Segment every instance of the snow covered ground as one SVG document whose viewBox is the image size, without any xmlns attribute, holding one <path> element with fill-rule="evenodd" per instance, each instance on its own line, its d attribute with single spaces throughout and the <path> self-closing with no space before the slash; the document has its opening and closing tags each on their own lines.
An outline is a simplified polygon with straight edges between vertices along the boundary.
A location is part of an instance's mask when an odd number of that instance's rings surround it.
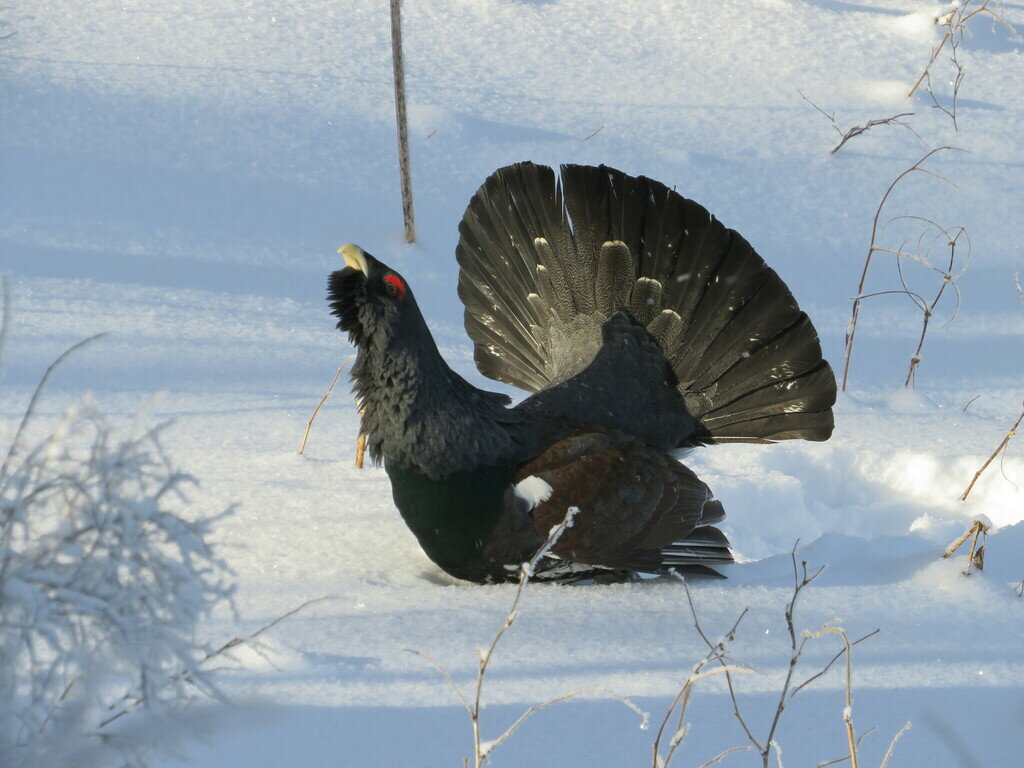
<svg viewBox="0 0 1024 768">
<path fill-rule="evenodd" d="M 357 417 L 341 387 L 320 413 L 305 456 L 296 455 L 305 420 L 349 348 L 325 310 L 324 284 L 342 242 L 357 242 L 406 274 L 452 366 L 478 384 L 455 290 L 457 224 L 468 197 L 491 170 L 513 161 L 605 163 L 672 184 L 740 231 L 781 274 L 815 321 L 830 361 L 840 368 L 844 330 L 879 199 L 894 178 L 931 148 L 950 144 L 970 153 L 941 152 L 926 166 L 958 186 L 918 173 L 897 187 L 882 218 L 913 214 L 968 228 L 974 249 L 955 322 L 929 331 L 915 393 L 899 392 L 920 330 L 920 315 L 904 296 L 866 301 L 847 395 L 839 400 L 835 438 L 826 444 L 714 447 L 687 459 L 727 506 L 729 535 L 742 559 L 725 580 L 693 589 L 704 626 L 717 637 L 748 605 L 733 654 L 762 672 L 738 679 L 741 704 L 758 738 L 766 734 L 789 655 L 783 611 L 792 589 L 788 552 L 798 537 L 808 564 L 830 567 L 800 598 L 797 627 L 815 629 L 833 618 L 854 636 L 882 631 L 854 649 L 854 721 L 865 737 L 862 765 L 878 765 L 892 734 L 910 720 L 890 766 L 1019 765 L 1024 722 L 1024 602 L 1010 588 L 1024 576 L 1024 446 L 1018 437 L 962 504 L 958 495 L 1016 418 L 1024 392 L 1024 311 L 1011 278 L 1024 261 L 1018 224 L 1024 204 L 1024 44 L 978 16 L 960 49 L 959 132 L 923 93 L 905 98 L 942 34 L 931 19 L 949 6 L 921 0 L 761 0 L 744 3 L 599 0 L 405 0 L 404 15 L 419 244 L 401 243 L 386 2 L 365 0 L 84 3 L 80 0 L 36 0 L 0 10 L 0 92 L 0 269 L 13 277 L 15 304 L 0 398 L 0 418 L 14 420 L 46 365 L 68 345 L 93 332 L 113 331 L 60 369 L 42 409 L 54 416 L 89 389 L 105 411 L 128 418 L 161 390 L 150 411 L 178 419 L 167 448 L 202 484 L 196 507 L 209 513 L 239 503 L 216 537 L 237 575 L 241 631 L 226 612 L 204 628 L 213 640 L 253 630 L 306 600 L 331 595 L 275 628 L 224 682 L 239 707 L 209 709 L 205 727 L 176 734 L 183 756 L 160 767 L 460 765 L 470 745 L 468 723 L 436 673 L 402 646 L 434 655 L 464 684 L 512 599 L 512 589 L 455 584 L 430 564 L 396 515 L 382 469 L 352 469 Z M 497 652 L 485 696 L 484 737 L 495 737 L 524 706 L 581 686 L 606 685 L 659 717 L 702 650 L 679 584 L 648 582 L 619 586 L 530 587 L 518 622 Z M 538 715 L 493 754 L 494 765 L 626 766 L 650 764 L 651 734 L 621 705 L 593 700 L 559 705 Z M 794 700 L 778 735 L 786 765 L 812 765 L 844 754 L 842 678 L 838 667 Z M 692 729 L 674 764 L 697 766 L 725 748 L 746 743 L 720 678 L 702 681 L 689 714 Z M 942 561 L 940 552 L 979 513 L 993 520 L 984 575 L 962 578 L 963 560 Z M 829 156 L 838 135 L 798 91 L 847 126 L 904 112 L 920 138 L 897 126 L 879 126 Z M 839 649 L 833 638 L 816 640 L 800 664 L 807 677 Z M 893 261 L 882 254 L 872 268 L 869 291 L 898 288 Z M 935 293 L 935 275 L 911 266 L 911 287 Z M 1006 20 L 1024 28 L 1024 3 L 1005 2 Z M 903 221 L 883 234 L 890 249 L 908 235 Z M 948 66 L 935 79 L 936 94 L 948 100 Z M 722 764 L 755 765 L 751 753 L 733 753 Z"/>
</svg>

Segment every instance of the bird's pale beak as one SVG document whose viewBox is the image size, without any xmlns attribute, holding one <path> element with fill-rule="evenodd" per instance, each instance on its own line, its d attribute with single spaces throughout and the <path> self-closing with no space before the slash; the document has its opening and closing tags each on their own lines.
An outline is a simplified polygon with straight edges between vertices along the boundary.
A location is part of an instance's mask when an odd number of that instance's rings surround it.
<svg viewBox="0 0 1024 768">
<path fill-rule="evenodd" d="M 345 261 L 346 265 L 369 276 L 369 268 L 365 253 L 362 248 L 354 244 L 347 244 L 342 246 L 338 249 L 338 253 L 342 254 Z"/>
</svg>

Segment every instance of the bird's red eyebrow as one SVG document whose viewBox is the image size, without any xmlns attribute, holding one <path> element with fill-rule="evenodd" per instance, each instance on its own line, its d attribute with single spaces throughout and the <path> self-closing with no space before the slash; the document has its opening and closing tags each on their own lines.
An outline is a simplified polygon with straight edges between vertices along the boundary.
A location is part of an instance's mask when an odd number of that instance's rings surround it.
<svg viewBox="0 0 1024 768">
<path fill-rule="evenodd" d="M 392 274 L 385 277 L 384 281 L 394 286 L 398 292 L 398 297 L 400 300 L 404 300 L 406 289 L 405 285 L 401 278 L 396 275 Z"/>
</svg>

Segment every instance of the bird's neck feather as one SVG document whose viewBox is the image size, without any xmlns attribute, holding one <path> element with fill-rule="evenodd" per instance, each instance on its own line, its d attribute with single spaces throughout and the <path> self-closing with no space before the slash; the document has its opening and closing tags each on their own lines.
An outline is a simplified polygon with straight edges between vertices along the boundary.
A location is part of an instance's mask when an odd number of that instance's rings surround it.
<svg viewBox="0 0 1024 768">
<path fill-rule="evenodd" d="M 359 350 L 353 373 L 356 394 L 363 408 L 362 425 L 372 459 L 422 472 L 431 477 L 442 477 L 484 464 L 501 463 L 517 452 L 515 442 L 516 413 L 503 407 L 508 398 L 476 388 L 451 369 L 443 359 L 425 323 L 418 333 L 381 335 L 368 338 Z"/>
</svg>

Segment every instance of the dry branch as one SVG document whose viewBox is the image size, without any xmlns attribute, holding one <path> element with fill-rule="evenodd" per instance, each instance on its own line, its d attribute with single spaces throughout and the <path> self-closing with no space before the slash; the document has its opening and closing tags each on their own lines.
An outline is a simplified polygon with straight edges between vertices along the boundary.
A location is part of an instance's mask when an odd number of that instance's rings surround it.
<svg viewBox="0 0 1024 768">
<path fill-rule="evenodd" d="M 853 304 L 845 338 L 845 354 L 841 387 L 841 391 L 846 391 L 852 354 L 861 304 L 864 299 L 864 289 L 873 255 L 880 250 L 876 245 L 880 221 L 883 209 L 893 191 L 903 179 L 912 174 L 918 172 L 933 176 L 954 186 L 949 180 L 922 167 L 925 162 L 938 153 L 946 150 L 963 151 L 949 146 L 943 146 L 929 151 L 915 163 L 897 176 L 891 183 L 882 197 L 874 215 L 869 246 L 865 259 Z"/>
<path fill-rule="evenodd" d="M 314 409 L 306 425 L 304 433 L 298 453 L 303 454 L 314 421 L 320 409 L 331 395 L 346 365 L 353 359 L 354 355 L 346 358 L 337 370 L 335 375 L 327 390 Z"/>
<path fill-rule="evenodd" d="M 961 501 L 965 501 L 978 480 L 996 457 L 1005 450 L 1009 442 L 1013 437 L 1024 419 L 1024 409 L 1013 425 L 993 452 L 976 473 L 963 493 L 960 497 Z"/>
<path fill-rule="evenodd" d="M 865 133 L 875 127 L 883 125 L 896 125 L 906 128 L 924 143 L 919 134 L 907 123 L 902 121 L 901 118 L 914 116 L 915 113 L 901 113 L 886 118 L 869 120 L 863 125 L 855 125 L 844 131 L 839 126 L 834 113 L 827 112 L 798 90 L 800 96 L 829 120 L 833 128 L 840 137 L 839 142 L 830 150 L 829 154 L 835 154 L 850 140 Z"/>
<path fill-rule="evenodd" d="M 907 94 L 908 98 L 912 97 L 922 82 L 927 82 L 925 87 L 933 103 L 932 106 L 948 115 L 951 119 L 955 130 L 958 130 L 957 107 L 960 88 L 965 77 L 965 71 L 959 57 L 959 50 L 970 20 L 979 15 L 988 15 L 994 24 L 999 24 L 1015 37 L 1019 37 L 1015 29 L 998 13 L 990 7 L 990 0 L 984 0 L 979 7 L 972 8 L 972 0 L 966 0 L 961 4 L 955 4 L 954 8 L 941 16 L 935 17 L 934 21 L 936 25 L 949 27 L 933 50 L 925 67 Z M 953 70 L 951 81 L 952 89 L 949 107 L 944 106 L 936 96 L 932 86 L 932 67 L 947 44 L 950 50 L 949 62 Z"/>
<path fill-rule="evenodd" d="M 216 649 L 209 652 L 199 660 L 192 669 L 183 671 L 165 680 L 162 685 L 166 687 L 183 680 L 195 684 L 194 675 L 197 670 L 212 659 L 217 658 L 240 646 L 249 644 L 274 627 L 313 604 L 330 599 L 336 599 L 332 596 L 326 596 L 306 601 L 271 621 L 247 636 L 237 636 L 226 642 Z M 109 707 L 117 712 L 109 716 L 100 723 L 99 727 L 103 728 L 128 714 L 141 704 L 146 703 L 146 694 L 130 692 L 124 695 L 119 701 Z"/>
<path fill-rule="evenodd" d="M 538 564 L 556 544 L 566 529 L 572 526 L 575 515 L 580 512 L 576 507 L 570 507 L 563 522 L 552 528 L 545 543 L 529 561 L 521 564 L 518 583 L 513 601 L 503 621 L 486 650 L 477 649 L 478 662 L 477 673 L 472 701 L 457 686 L 444 666 L 426 654 L 413 649 L 402 649 L 424 659 L 436 668 L 464 707 L 470 720 L 473 740 L 473 767 L 480 768 L 487 762 L 492 751 L 515 732 L 519 726 L 537 712 L 554 704 L 568 700 L 585 693 L 600 693 L 619 702 L 642 717 L 642 728 L 647 728 L 647 715 L 628 699 L 620 696 L 606 688 L 598 686 L 579 689 L 528 708 L 496 739 L 488 741 L 481 739 L 480 716 L 483 707 L 482 693 L 487 671 L 495 650 L 502 638 L 515 622 L 519 605 L 527 583 L 533 575 Z M 464 759 L 463 765 L 469 767 L 469 759 Z"/>
</svg>

